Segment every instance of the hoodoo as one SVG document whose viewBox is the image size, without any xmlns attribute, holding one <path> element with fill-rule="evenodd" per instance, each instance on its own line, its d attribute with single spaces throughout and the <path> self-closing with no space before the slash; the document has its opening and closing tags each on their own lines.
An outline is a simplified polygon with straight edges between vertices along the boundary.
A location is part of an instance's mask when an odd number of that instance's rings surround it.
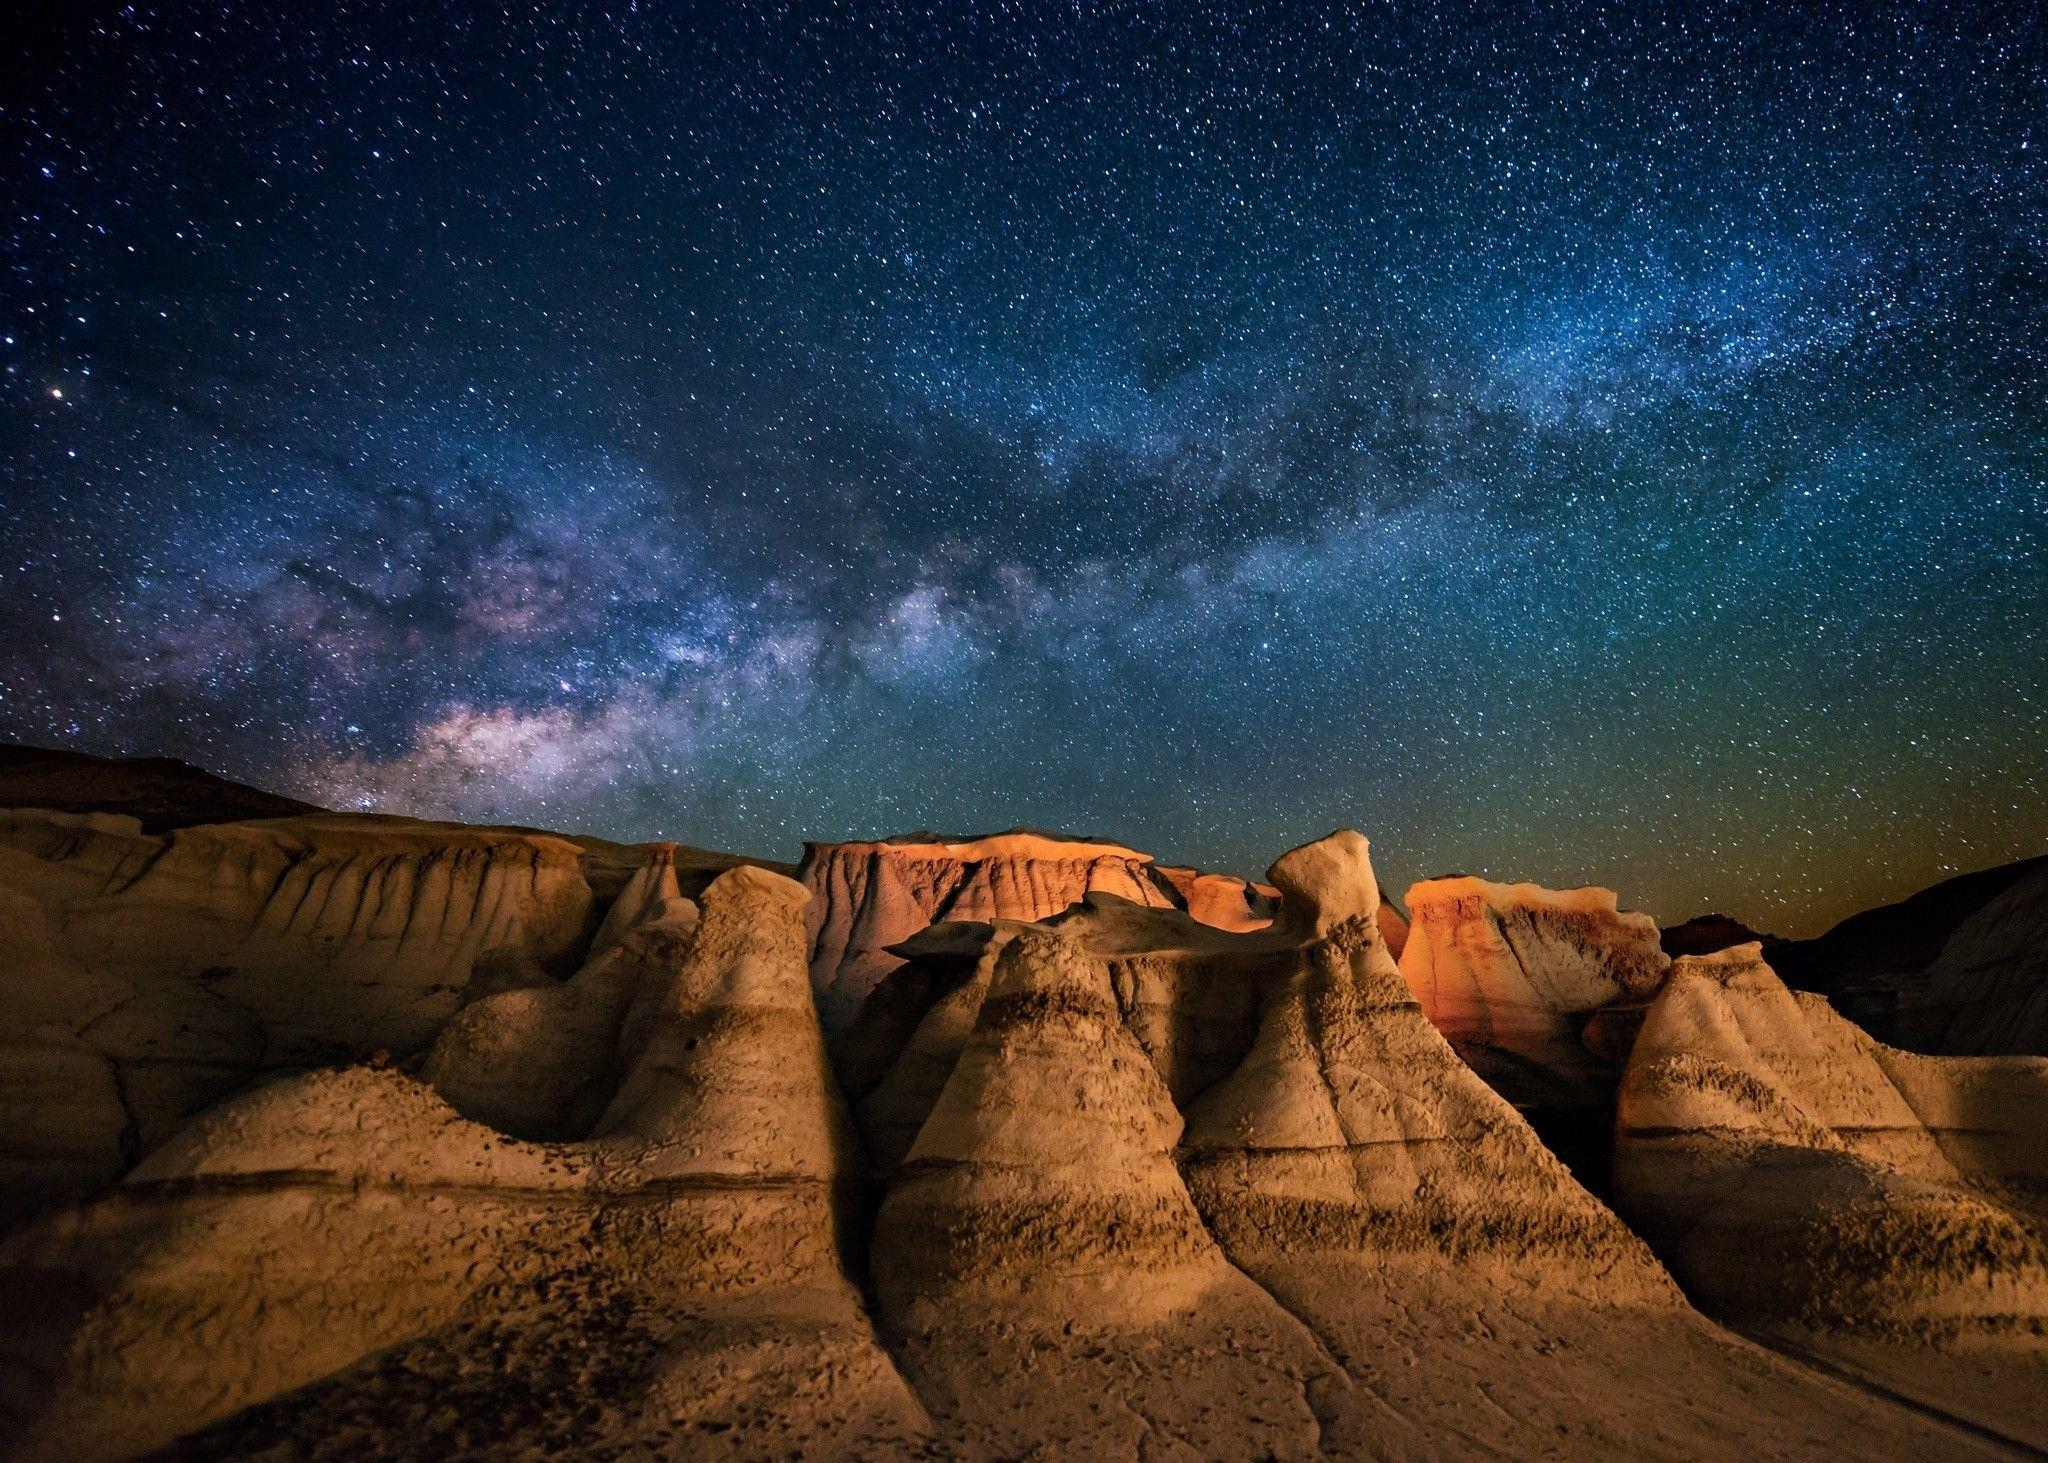
<svg viewBox="0 0 2048 1463">
<path fill-rule="evenodd" d="M 1480 1075 L 1520 1107 L 1572 1107 L 1599 1100 L 1613 1079 L 1579 1036 L 1589 1014 L 1620 1001 L 1645 999 L 1658 986 L 1667 965 L 1655 921 L 1645 914 L 1619 911 L 1614 893 L 1596 888 L 1556 891 L 1529 884 L 1504 885 L 1469 877 L 1429 880 L 1411 887 L 1406 898 L 1414 926 L 1399 970 L 1431 1021 Z"/>
<path fill-rule="evenodd" d="M 1618 1202 L 1705 1308 L 1735 1323 L 1847 1364 L 1889 1386 L 2041 1447 L 2048 1446 L 2039 1400 L 2048 1384 L 2048 1251 L 2039 1237 L 2048 1167 L 2048 1061 L 2033 1058 L 1929 1059 L 1881 1046 L 1814 995 L 1787 991 L 1753 945 L 1678 961 L 1644 1021 L 1621 1086 L 1615 1180 Z"/>
<path fill-rule="evenodd" d="M 1171 882 L 1155 875 L 1150 856 L 1116 844 L 1018 830 L 951 842 L 921 833 L 877 842 L 807 845 L 798 876 L 818 895 L 811 909 L 811 970 L 828 1030 L 848 1025 L 866 996 L 902 960 L 888 949 L 939 920 L 1037 920 L 1060 912 L 1092 890 L 1106 890 L 1144 904 L 1166 907 L 1182 897 Z M 1212 890 L 1203 890 L 1204 903 L 1219 904 Z"/>
<path fill-rule="evenodd" d="M 0 905 L 16 960 L 0 1066 L 9 1160 L 32 1209 L 0 1239 L 0 1453 L 71 1463 L 166 1450 L 178 1456 L 1204 1456 L 1958 1456 L 2047 1437 L 2028 1412 L 2044 1381 L 2047 1061 L 1918 1058 L 1877 1046 L 1811 997 L 1792 998 L 1747 951 L 1678 963 L 1668 982 L 1652 928 L 1603 893 L 1433 880 L 1398 969 L 1366 839 L 1347 830 L 1290 852 L 1255 886 L 1035 834 L 812 861 L 829 888 L 703 850 L 328 814 L 142 831 L 135 817 L 98 805 L 0 818 Z M 1574 1178 L 1518 1110 L 1597 1094 L 1624 1057 L 1621 1198 L 1695 1298 L 1783 1353 L 1825 1361 L 1833 1378 L 1720 1330 L 1692 1309 L 1655 1254 Z M 894 962 L 865 995 L 815 985 L 821 931 L 854 952 Z M 818 1008 L 839 999 L 853 1016 L 828 1039 Z"/>
<path fill-rule="evenodd" d="M 389 1069 L 358 1068 L 285 1080 L 236 1099 L 185 1131 L 107 1197 L 16 1230 L 0 1258 L 18 1293 L 66 1296 L 10 1335 L 4 1428 L 24 1457 L 121 1457 L 214 1423 L 182 1446 L 203 1455 L 240 1455 L 311 1435 L 354 1455 L 687 1448 L 697 1439 L 756 1457 L 900 1447 L 922 1434 L 926 1420 L 871 1331 L 842 1256 L 849 1134 L 809 1006 L 799 884 L 763 870 L 737 869 L 711 884 L 700 924 L 650 1016 L 643 1048 L 594 1140 L 574 1145 L 521 1144 L 460 1118 L 424 1086 Z"/>
<path fill-rule="evenodd" d="M 1316 1333 L 1353 1387 L 1333 1390 L 1326 1434 L 1361 1453 L 1450 1450 L 1518 1456 L 1557 1447 L 1618 1456 L 1739 1453 L 1768 1439 L 1771 1449 L 1828 1448 L 1853 1435 L 1874 1444 L 1886 1437 L 1883 1410 L 1817 1394 L 1793 1367 L 1768 1363 L 1700 1321 L 1638 1239 L 1573 1180 L 1504 1101 L 1459 1060 L 1403 983 L 1371 917 L 1378 903 L 1365 839 L 1345 832 L 1285 856 L 1271 870 L 1299 950 L 1266 999 L 1255 1042 L 1234 1074 L 1193 1101 L 1182 1155 L 1194 1201 L 1232 1260 Z"/>
<path fill-rule="evenodd" d="M 979 1456 L 1007 1456 L 1045 1447 L 1136 1455 L 1152 1437 L 1197 1455 L 1291 1454 L 1313 1446 L 1320 1392 L 1338 1379 L 1304 1328 L 1228 1264 L 1201 1222 L 1170 1156 L 1182 1123 L 1158 1074 L 1125 1028 L 1103 967 L 1060 931 L 1024 929 L 1004 946 L 967 1045 L 880 1209 L 873 1250 L 874 1279 L 890 1326 L 905 1337 L 904 1363 L 927 1406 Z"/>
</svg>

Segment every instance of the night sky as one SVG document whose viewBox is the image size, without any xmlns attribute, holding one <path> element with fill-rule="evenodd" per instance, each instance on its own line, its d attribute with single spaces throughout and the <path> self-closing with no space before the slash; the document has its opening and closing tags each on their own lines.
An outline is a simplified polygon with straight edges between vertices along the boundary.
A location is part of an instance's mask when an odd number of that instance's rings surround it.
<svg viewBox="0 0 2048 1463">
<path fill-rule="evenodd" d="M 2040 9 L 1703 7 L 1483 11 L 1460 5 L 733 6 L 643 3 L 506 17 L 469 4 L 49 7 L 5 74 L 0 498 L 0 735 L 98 752 L 171 754 L 319 801 L 792 855 L 800 838 L 1047 825 L 1245 873 L 1338 824 L 1367 831 L 1388 885 L 1446 870 L 1609 886 L 1669 921 L 1713 906 L 1789 933 L 2048 842 L 2048 43 Z"/>
</svg>

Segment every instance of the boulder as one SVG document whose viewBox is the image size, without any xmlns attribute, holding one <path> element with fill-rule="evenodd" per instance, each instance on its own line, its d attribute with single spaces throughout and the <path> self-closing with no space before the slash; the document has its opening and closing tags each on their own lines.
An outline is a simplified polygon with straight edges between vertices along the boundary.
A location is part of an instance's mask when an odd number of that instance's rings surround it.
<svg viewBox="0 0 2048 1463">
<path fill-rule="evenodd" d="M 1776 937 L 1763 934 L 1751 929 L 1741 921 L 1725 914 L 1712 911 L 1660 929 L 1660 945 L 1667 956 L 1707 954 L 1750 942 L 1776 943 Z"/>
</svg>

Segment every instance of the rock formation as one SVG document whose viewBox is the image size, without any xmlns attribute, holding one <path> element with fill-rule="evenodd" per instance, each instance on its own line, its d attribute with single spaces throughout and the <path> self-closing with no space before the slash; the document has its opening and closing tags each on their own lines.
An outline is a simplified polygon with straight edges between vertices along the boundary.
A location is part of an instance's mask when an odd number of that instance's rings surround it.
<svg viewBox="0 0 2048 1463">
<path fill-rule="evenodd" d="M 8 1335 L 5 1424 L 23 1457 L 114 1457 L 186 1437 L 188 1456 L 242 1455 L 288 1442 L 353 1456 L 716 1448 L 739 1457 L 899 1449 L 922 1435 L 927 1420 L 868 1326 L 841 1251 L 849 1131 L 810 1011 L 800 885 L 762 870 L 724 874 L 706 893 L 702 921 L 661 996 L 644 1049 L 593 1140 L 577 1145 L 520 1144 L 458 1117 L 425 1087 L 392 1070 L 360 1068 L 280 1080 L 224 1105 L 164 1147 L 107 1197 L 16 1230 L 0 1256 L 16 1292 L 50 1296 Z"/>
<path fill-rule="evenodd" d="M 1933 1060 L 1882 1047 L 1813 994 L 1789 992 L 1752 945 L 1678 961 L 1644 1021 L 1620 1089 L 1616 1199 L 1703 1307 L 1740 1325 L 1847 1363 L 1889 1386 L 2043 1447 L 2048 1439 L 2039 1400 L 2048 1381 L 2048 1253 L 2040 1238 L 2048 1169 L 2048 1063 L 2040 1059 Z"/>
<path fill-rule="evenodd" d="M 337 813 L 187 826 L 152 835 L 125 813 L 0 809 L 0 909 L 16 949 L 0 1036 L 0 1220 L 109 1184 L 197 1111 L 263 1073 L 385 1053 L 404 1059 L 422 1052 L 461 1005 L 478 965 L 561 974 L 577 965 L 606 907 L 618 911 L 597 937 L 682 894 L 677 867 L 686 861 L 693 887 L 740 860 L 661 845 L 630 848 L 539 833 Z M 512 1007 L 529 1006 L 541 1024 L 553 1019 L 551 999 L 532 993 L 475 1012 L 479 1040 L 500 1041 Z"/>
<path fill-rule="evenodd" d="M 2034 1402 L 2048 1376 L 2048 1060 L 1915 1057 L 1875 1045 L 1811 996 L 1790 996 L 1746 950 L 1666 966 L 1652 927 L 1601 892 L 1431 881 L 1399 968 L 1365 839 L 1344 831 L 1289 853 L 1255 886 L 1039 834 L 811 851 L 810 883 L 704 850 L 326 813 L 143 825 L 74 787 L 72 805 L 0 814 L 0 917 L 10 938 L 0 1025 L 0 1157 L 17 1221 L 0 1239 L 0 1455 L 72 1461 L 119 1457 L 886 1456 L 1993 1456 L 2006 1440 L 2048 1445 Z M 1718 1330 L 1516 1110 L 1591 1112 L 1624 1062 L 1620 1179 L 1627 1210 L 1695 1297 L 1775 1350 Z M 1947 940 L 1964 1012 L 2006 1011 L 2032 908 L 2020 882 Z"/>
<path fill-rule="evenodd" d="M 1603 1132 L 1597 1143 L 1604 1149 L 1605 1110 L 1617 1075 L 1610 1054 L 1627 1039 L 1614 1033 L 1614 1008 L 1641 1004 L 1657 987 L 1668 964 L 1650 916 L 1619 910 L 1614 892 L 1595 888 L 1554 891 L 1530 884 L 1503 885 L 1461 875 L 1417 883 L 1406 896 L 1414 926 L 1398 968 L 1428 1017 L 1466 1063 L 1539 1124 L 1552 1114 L 1585 1115 Z M 1586 1040 L 1587 1025 L 1598 1012 L 1609 1012 L 1608 1027 Z"/>
<path fill-rule="evenodd" d="M 1012 1456 L 1045 1448 L 1137 1456 L 1149 1445 L 1200 1457 L 1289 1453 L 1317 1432 L 1316 1397 L 1332 1371 L 1303 1327 L 1229 1265 L 1201 1222 L 1171 1158 L 1182 1123 L 1158 1074 L 1124 1026 L 1104 969 L 1068 934 L 1024 928 L 1004 945 L 965 1048 L 878 1214 L 872 1264 L 885 1318 L 904 1339 L 904 1365 L 935 1418 L 976 1456 Z"/>
<path fill-rule="evenodd" d="M 555 837 L 329 815 L 189 827 L 150 837 L 130 817 L 14 810 L 0 814 L 0 888 L 24 949 L 0 1025 L 0 1149 L 16 1214 L 49 1197 L 86 1192 L 118 1175 L 192 1113 L 263 1071 L 373 1053 L 418 1051 L 454 1010 L 471 966 L 486 951 L 515 946 L 543 965 L 560 964 L 583 942 L 592 905 L 575 846 Z M 75 1083 L 101 1096 L 75 1108 L 65 1089 Z"/>
<path fill-rule="evenodd" d="M 2020 875 L 1956 926 L 1940 952 L 1919 977 L 1901 983 L 1897 1013 L 1897 1032 L 1900 1043 L 1916 1051 L 1959 1055 L 2048 1054 L 2048 859 Z"/>
<path fill-rule="evenodd" d="M 829 1033 L 849 1025 L 870 991 L 903 962 L 890 948 L 940 921 L 1040 920 L 1063 911 L 1091 892 L 1108 892 L 1148 907 L 1187 909 L 1206 924 L 1229 930 L 1256 929 L 1272 919 L 1272 893 L 1231 877 L 1154 863 L 1149 856 L 1118 844 L 1078 840 L 1023 829 L 951 842 L 925 833 L 868 843 L 808 844 L 797 875 L 818 894 L 811 911 L 813 978 Z"/>
<path fill-rule="evenodd" d="M 1698 1320 L 1644 1247 L 1552 1157 L 1506 1103 L 1459 1060 L 1405 986 L 1371 916 L 1378 903 L 1364 839 L 1342 833 L 1283 858 L 1271 870 L 1300 944 L 1293 970 L 1268 994 L 1253 1047 L 1234 1073 L 1191 1104 L 1183 1160 L 1196 1204 L 1231 1259 L 1319 1336 L 1343 1384 L 1325 1388 L 1322 1437 L 1339 1452 L 1376 1455 L 1447 1452 L 1520 1456 L 1556 1449 L 1582 1456 L 1703 1455 L 1762 1445 L 1795 1453 L 1884 1436 L 1885 1419 L 1840 1399 L 1821 1399 L 1793 1369 L 1769 1365 Z"/>
<path fill-rule="evenodd" d="M 902 961 L 887 949 L 939 920 L 1040 919 L 1060 911 L 1091 889 L 1108 888 L 1140 902 L 1166 905 L 1169 895 L 1149 874 L 1150 857 L 1120 845 L 1072 840 L 1023 830 L 955 842 L 921 834 L 871 843 L 807 844 L 798 877 L 813 889 L 811 967 L 827 1027 L 833 1031 L 849 1023 L 869 991 Z"/>
<path fill-rule="evenodd" d="M 1929 970 L 1962 927 L 2018 884 L 2048 875 L 2048 855 L 1975 872 L 1942 881 L 1903 900 L 1851 915 L 1815 939 L 1769 943 L 1764 952 L 1788 987 L 1825 994 L 1837 1009 L 1881 1041 L 1926 1051 L 1942 1050 L 1948 1024 L 1962 1011 L 1950 998 L 1922 996 Z M 2043 1053 L 2048 1047 L 2017 1045 L 1957 1046 L 1956 1051 Z M 1956 983 L 1954 995 L 1967 1000 L 1968 978 L 1957 981 L 1962 966 L 1976 963 L 1960 956 L 1949 978 Z M 2001 1028 L 2017 1031 L 2004 1017 L 1981 1029 L 1984 1036 Z M 1902 1027 L 1902 1011 L 1909 1005 L 1923 1008 Z M 1965 1031 L 1974 1024 L 1965 1016 Z"/>
<path fill-rule="evenodd" d="M 1182 866 L 1154 864 L 1152 874 L 1171 888 L 1175 904 L 1201 924 L 1240 933 L 1264 927 L 1273 919 L 1278 903 L 1278 891 L 1266 885 L 1250 883 L 1235 877 Z"/>
<path fill-rule="evenodd" d="M 1378 898 L 1363 838 L 1342 833 L 1283 858 L 1269 875 L 1285 896 L 1273 928 L 1239 936 L 1201 927 L 1185 914 L 1100 895 L 1041 925 L 939 925 L 899 948 L 938 997 L 862 1110 L 881 1152 L 916 1125 L 876 1225 L 874 1272 L 886 1313 L 905 1336 L 904 1367 L 944 1427 L 968 1426 L 979 1450 L 1019 1451 L 1029 1438 L 1154 1436 L 1166 1444 L 1215 1450 L 1214 1420 L 1117 1381 L 1147 1358 L 1207 1377 L 1217 1317 L 1241 1318 L 1233 1345 L 1299 1388 L 1302 1407 L 1259 1406 L 1262 1431 L 1242 1430 L 1222 1450 L 1381 1455 L 1443 1451 L 1524 1453 L 1558 1445 L 1617 1454 L 1824 1450 L 1851 1436 L 1880 1449 L 1916 1427 L 1871 1402 L 1832 1394 L 1701 1322 L 1638 1240 L 1582 1188 L 1429 1025 L 1376 933 Z M 1297 1353 L 1271 1311 L 1187 1299 L 1198 1246 L 1153 1154 L 1169 1126 L 1158 1099 L 1118 1098 L 1126 1119 L 1099 1131 L 1109 1077 L 1145 1090 L 1138 1053 L 1189 1118 L 1178 1154 L 1196 1210 L 1230 1262 L 1308 1329 L 1316 1355 Z M 1108 1385 L 1124 1403 L 1107 1426 L 1083 1407 Z M 994 1419 L 970 1416 L 995 1375 Z M 1019 1434 L 1025 1411 L 1052 1431 Z"/>
<path fill-rule="evenodd" d="M 888 1031 L 871 1031 L 861 1022 L 842 1035 L 840 1068 L 849 1098 L 854 1102 L 872 1174 L 885 1180 L 903 1159 L 946 1086 L 973 1030 L 1002 948 L 1022 925 L 1007 921 L 1000 925 L 941 924 L 894 948 L 911 962 L 885 979 L 874 995 L 895 997 L 901 1014 Z M 857 1072 L 844 1056 L 853 1042 L 865 1038 L 868 1046 Z M 941 941 L 959 941 L 962 947 L 941 952 L 926 947 Z M 869 1006 L 883 1005 L 871 997 Z"/>
<path fill-rule="evenodd" d="M 677 894 L 672 851 L 659 848 L 608 911 L 581 970 L 558 983 L 530 962 L 510 980 L 486 960 L 472 978 L 470 1002 L 439 1032 L 421 1073 L 458 1112 L 513 1136 L 537 1141 L 586 1137 L 612 1100 L 621 1077 L 622 1027 L 638 1006 L 645 1024 L 692 939 L 698 919 L 698 906 Z"/>
</svg>

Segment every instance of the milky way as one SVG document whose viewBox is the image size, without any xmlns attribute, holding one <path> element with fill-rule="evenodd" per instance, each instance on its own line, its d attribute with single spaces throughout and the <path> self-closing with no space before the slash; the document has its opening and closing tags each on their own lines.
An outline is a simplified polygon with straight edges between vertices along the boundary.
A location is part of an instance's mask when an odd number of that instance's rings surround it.
<svg viewBox="0 0 2048 1463">
<path fill-rule="evenodd" d="M 2040 851 L 2048 835 L 2048 41 L 2027 8 L 1475 10 L 1432 6 L 725 7 L 642 4 L 507 18 L 464 6 L 74 8 L 49 21 L 7 83 L 0 734 L 93 751 L 172 754 L 323 801 L 781 853 L 804 837 L 1052 825 L 1242 872 L 1340 823 L 1368 831 L 1388 882 L 1452 869 L 1612 887 L 1668 919 L 1716 906 L 1793 933 L 1952 871 Z"/>
</svg>

